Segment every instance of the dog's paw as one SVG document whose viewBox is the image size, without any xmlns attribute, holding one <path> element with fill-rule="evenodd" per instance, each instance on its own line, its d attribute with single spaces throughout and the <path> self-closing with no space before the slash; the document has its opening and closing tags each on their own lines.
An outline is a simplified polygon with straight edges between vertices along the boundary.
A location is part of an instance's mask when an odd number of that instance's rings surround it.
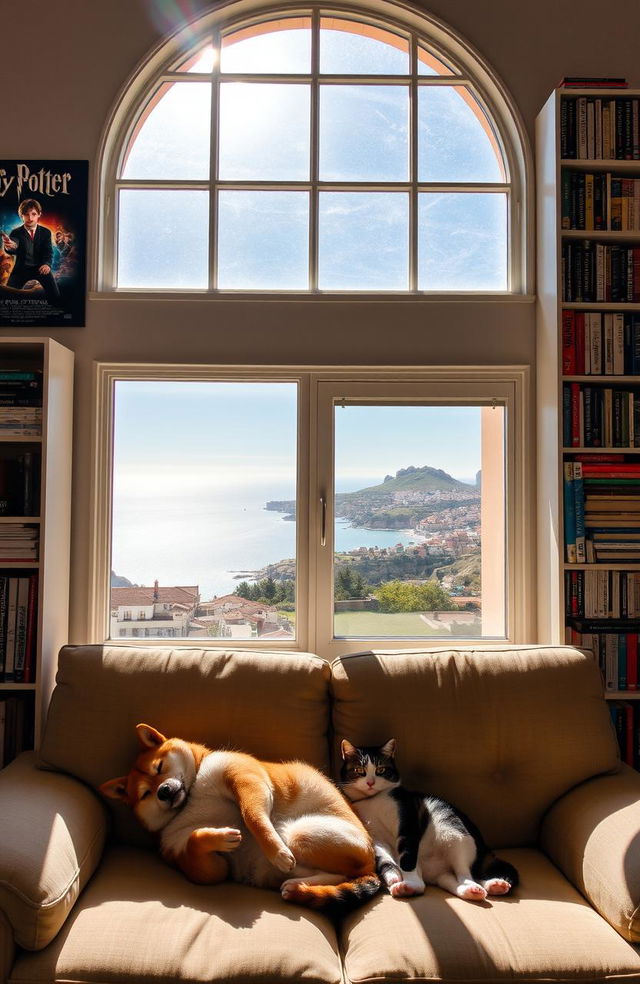
<svg viewBox="0 0 640 984">
<path fill-rule="evenodd" d="M 293 854 L 288 847 L 284 846 L 272 857 L 272 863 L 281 871 L 286 873 L 287 872 L 292 871 L 296 864 L 296 860 Z"/>
<path fill-rule="evenodd" d="M 236 850 L 240 845 L 242 841 L 242 835 L 240 830 L 228 827 L 230 828 L 219 828 L 220 841 L 221 845 L 217 849 L 218 851 L 225 852 L 230 852 Z"/>
</svg>

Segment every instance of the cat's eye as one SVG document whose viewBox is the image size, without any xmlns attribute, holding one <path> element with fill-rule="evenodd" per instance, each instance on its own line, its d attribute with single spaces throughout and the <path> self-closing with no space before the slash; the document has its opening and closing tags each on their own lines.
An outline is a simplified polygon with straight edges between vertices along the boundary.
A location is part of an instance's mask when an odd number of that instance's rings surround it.
<svg viewBox="0 0 640 984">
<path fill-rule="evenodd" d="M 355 775 L 359 776 L 363 776 L 367 773 L 365 769 L 360 767 L 356 767 L 353 771 Z"/>
<path fill-rule="evenodd" d="M 382 775 L 386 772 L 386 768 L 381 766 L 377 766 L 375 771 L 377 776 L 378 775 Z"/>
</svg>

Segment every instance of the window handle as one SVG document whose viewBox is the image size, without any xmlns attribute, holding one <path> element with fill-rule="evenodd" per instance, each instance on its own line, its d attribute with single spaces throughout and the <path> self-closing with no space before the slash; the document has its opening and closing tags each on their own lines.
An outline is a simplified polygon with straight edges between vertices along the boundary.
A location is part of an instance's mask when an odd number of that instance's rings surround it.
<svg viewBox="0 0 640 984">
<path fill-rule="evenodd" d="M 327 507 L 327 501 L 324 494 L 320 496 L 321 520 L 320 543 L 321 547 L 326 547 L 326 529 Z"/>
</svg>

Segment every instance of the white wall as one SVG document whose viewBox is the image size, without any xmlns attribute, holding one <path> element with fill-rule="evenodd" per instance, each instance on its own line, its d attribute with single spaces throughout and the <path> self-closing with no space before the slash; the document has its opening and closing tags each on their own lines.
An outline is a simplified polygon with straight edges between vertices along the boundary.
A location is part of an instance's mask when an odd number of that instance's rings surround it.
<svg viewBox="0 0 640 984">
<path fill-rule="evenodd" d="M 93 298 L 88 299 L 86 328 L 51 331 L 52 336 L 76 352 L 71 641 L 85 642 L 91 445 L 91 372 L 93 359 L 115 361 L 343 364 L 535 363 L 534 305 L 523 303 L 496 303 L 352 302 L 310 304 L 292 301 L 191 300 L 184 302 Z M 152 0 L 0 0 L 0 24 L 2 30 L 0 152 L 6 158 L 89 159 L 94 176 L 102 131 L 122 85 L 167 29 L 160 26 L 158 9 L 179 6 Z M 640 7 L 636 0 L 619 0 L 614 17 L 606 23 L 601 1 L 584 0 L 578 5 L 556 0 L 433 0 L 426 9 L 452 26 L 485 56 L 512 94 L 533 143 L 534 118 L 560 77 L 571 74 L 626 75 L 632 85 L 640 82 L 637 49 Z M 198 0 L 185 0 L 180 6 L 195 13 L 211 6 Z M 95 215 L 92 211 L 89 232 L 95 233 Z"/>
</svg>

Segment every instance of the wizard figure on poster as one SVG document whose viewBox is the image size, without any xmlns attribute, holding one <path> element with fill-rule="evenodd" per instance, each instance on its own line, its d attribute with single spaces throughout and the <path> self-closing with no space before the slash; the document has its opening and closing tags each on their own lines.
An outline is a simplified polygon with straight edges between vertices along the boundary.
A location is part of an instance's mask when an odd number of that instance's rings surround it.
<svg viewBox="0 0 640 984">
<path fill-rule="evenodd" d="M 24 327 L 29 326 L 76 326 L 84 323 L 84 242 L 86 226 L 86 162 L 0 162 L 0 326 Z"/>
<path fill-rule="evenodd" d="M 6 284 L 10 288 L 21 289 L 31 282 L 39 283 L 49 304 L 56 308 L 61 307 L 61 296 L 53 269 L 53 236 L 50 230 L 40 223 L 42 208 L 38 200 L 29 198 L 22 201 L 17 209 L 23 223 L 8 234 L 1 232 L 2 244 L 6 253 L 16 259 Z"/>
</svg>

